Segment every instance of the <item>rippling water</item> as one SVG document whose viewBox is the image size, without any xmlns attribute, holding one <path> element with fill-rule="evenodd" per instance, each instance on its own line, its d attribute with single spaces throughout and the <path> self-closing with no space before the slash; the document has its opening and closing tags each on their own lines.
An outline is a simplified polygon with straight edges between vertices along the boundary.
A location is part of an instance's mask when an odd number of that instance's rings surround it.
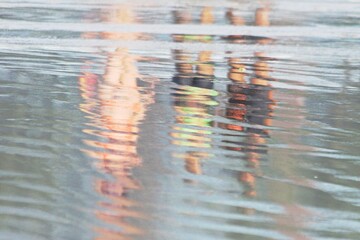
<svg viewBox="0 0 360 240">
<path fill-rule="evenodd" d="M 21 1 L 2 1 L 0 12 L 0 157 L 0 239 L 107 239 L 359 239 L 360 219 L 360 91 L 360 3 L 355 0 L 304 1 L 297 3 L 283 0 L 271 1 L 114 1 Z"/>
</svg>

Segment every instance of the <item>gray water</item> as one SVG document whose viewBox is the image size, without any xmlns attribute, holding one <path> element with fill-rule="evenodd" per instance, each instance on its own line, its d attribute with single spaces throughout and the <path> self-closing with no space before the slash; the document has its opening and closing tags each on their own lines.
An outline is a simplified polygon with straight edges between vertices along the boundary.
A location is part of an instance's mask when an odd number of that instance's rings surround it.
<svg viewBox="0 0 360 240">
<path fill-rule="evenodd" d="M 123 1 L 119 0 L 93 1 L 21 1 L 1 1 L 0 18 L 0 240 L 84 239 L 111 240 L 117 239 L 295 239 L 360 239 L 360 91 L 360 2 L 355 0 L 300 1 L 296 2 L 282 0 L 272 1 Z"/>
</svg>

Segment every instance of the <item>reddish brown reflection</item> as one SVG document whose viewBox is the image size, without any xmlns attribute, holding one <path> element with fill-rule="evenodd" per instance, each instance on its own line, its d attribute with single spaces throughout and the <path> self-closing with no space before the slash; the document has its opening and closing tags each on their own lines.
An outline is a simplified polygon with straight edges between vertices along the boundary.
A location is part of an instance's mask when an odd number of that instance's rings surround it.
<svg viewBox="0 0 360 240">
<path fill-rule="evenodd" d="M 131 176 L 131 170 L 141 164 L 141 159 L 137 152 L 137 144 L 139 136 L 139 125 L 144 118 L 147 106 L 153 101 L 153 92 L 148 89 L 144 90 L 138 86 L 138 81 L 143 78 L 139 73 L 136 63 L 140 58 L 130 53 L 128 49 L 120 48 L 108 54 L 105 71 L 102 77 L 91 73 L 91 63 L 88 63 L 89 69 L 85 69 L 84 74 L 79 79 L 80 88 L 83 101 L 80 107 L 82 111 L 86 113 L 89 120 L 89 125 L 95 128 L 83 130 L 93 137 L 83 141 L 89 147 L 83 150 L 87 155 L 97 160 L 96 165 L 99 171 L 107 174 L 111 179 L 97 179 L 94 184 L 97 192 L 107 200 L 100 202 L 95 216 L 110 227 L 96 227 L 98 234 L 97 239 L 127 239 L 132 235 L 142 234 L 141 230 L 126 221 L 130 218 L 142 218 L 141 214 L 131 209 L 136 203 L 127 197 L 128 192 L 140 188 L 139 183 Z M 135 15 L 129 6 L 117 6 L 109 14 L 103 15 L 104 21 L 123 23 L 130 23 L 135 21 Z M 138 34 L 104 32 L 100 34 L 100 38 L 113 39 L 138 39 Z"/>
<path fill-rule="evenodd" d="M 233 82 L 227 86 L 230 96 L 225 114 L 227 118 L 235 120 L 239 122 L 238 124 L 224 124 L 219 126 L 229 130 L 243 133 L 245 137 L 242 141 L 236 142 L 240 147 L 228 147 L 229 150 L 236 151 L 240 151 L 244 153 L 248 168 L 253 169 L 250 171 L 243 171 L 238 174 L 238 178 L 244 187 L 244 195 L 250 198 L 254 198 L 258 196 L 256 180 L 262 176 L 261 167 L 261 162 L 266 159 L 268 154 L 267 143 L 272 134 L 268 129 L 272 124 L 272 119 L 274 108 L 276 101 L 274 98 L 274 91 L 271 83 L 276 80 L 271 77 L 272 68 L 268 65 L 272 58 L 267 57 L 265 52 L 254 52 L 255 63 L 251 64 L 245 64 L 241 57 L 231 57 L 228 61 L 229 69 L 228 78 Z M 274 217 L 279 232 L 293 240 L 309 239 L 299 231 L 306 225 L 305 219 L 309 217 L 311 213 L 288 198 L 281 199 L 281 193 L 276 196 L 270 196 L 274 201 L 284 206 L 285 212 Z M 258 8 L 255 12 L 255 20 L 254 25 L 263 27 L 270 26 L 269 14 L 270 8 L 266 7 L 264 8 Z M 272 39 L 264 38 L 257 36 L 230 36 L 226 39 L 233 43 L 244 43 L 248 40 L 253 40 L 259 44 L 268 44 L 272 42 Z M 244 22 L 230 10 L 227 14 L 229 21 L 235 25 L 242 25 Z M 247 209 L 246 214 L 254 214 L 253 209 Z M 302 185 L 299 181 L 288 175 L 289 178 Z"/>
<path fill-rule="evenodd" d="M 234 55 L 228 59 L 229 70 L 227 75 L 231 82 L 227 88 L 230 96 L 227 107 L 225 111 L 225 116 L 229 119 L 235 120 L 239 123 L 234 122 L 230 124 L 219 124 L 220 127 L 233 131 L 241 132 L 244 137 L 242 141 L 236 142 L 228 142 L 240 146 L 238 147 L 227 147 L 227 149 L 234 151 L 240 151 L 245 153 L 245 158 L 247 162 L 247 167 L 254 170 L 248 171 L 240 172 L 238 176 L 239 181 L 243 183 L 245 189 L 243 194 L 248 197 L 256 197 L 256 178 L 261 175 L 260 162 L 267 152 L 266 141 L 270 136 L 267 127 L 271 126 L 271 120 L 274 103 L 271 84 L 269 83 L 273 80 L 270 75 L 271 70 L 263 53 L 254 53 L 255 63 L 246 65 L 241 57 L 236 57 L 234 53 L 230 53 Z M 262 26 L 266 26 L 269 24 L 268 15 L 268 9 L 256 9 L 255 16 L 255 25 Z M 242 25 L 246 22 L 240 16 L 236 16 L 231 8 L 226 14 L 230 22 L 235 25 Z M 244 43 L 250 36 L 230 36 L 226 39 L 233 43 Z M 259 37 L 252 38 L 262 44 L 266 43 Z"/>
</svg>

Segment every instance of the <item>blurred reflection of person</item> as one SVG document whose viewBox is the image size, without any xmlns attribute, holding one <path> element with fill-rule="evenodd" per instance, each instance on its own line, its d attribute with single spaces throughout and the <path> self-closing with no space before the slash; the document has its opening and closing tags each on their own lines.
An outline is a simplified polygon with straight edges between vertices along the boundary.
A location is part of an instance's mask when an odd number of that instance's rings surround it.
<svg viewBox="0 0 360 240">
<path fill-rule="evenodd" d="M 255 53 L 255 58 L 256 62 L 252 65 L 243 63 L 241 57 L 230 57 L 228 60 L 229 69 L 228 76 L 232 83 L 227 86 L 230 97 L 228 101 L 228 105 L 225 112 L 225 117 L 238 121 L 240 123 L 222 124 L 218 126 L 233 131 L 242 132 L 246 138 L 236 143 L 240 147 L 226 147 L 230 150 L 244 152 L 247 163 L 247 167 L 252 168 L 254 171 L 244 171 L 240 172 L 238 177 L 244 186 L 244 195 L 251 197 L 256 197 L 256 191 L 255 185 L 257 176 L 261 175 L 259 167 L 260 161 L 267 154 L 266 143 L 266 139 L 269 138 L 269 132 L 265 129 L 271 125 L 272 110 L 274 103 L 272 96 L 272 91 L 269 74 L 270 70 L 265 58 L 262 53 Z M 267 12 L 263 9 L 257 9 L 255 15 L 255 25 L 262 26 L 268 25 Z M 227 15 L 230 22 L 237 25 L 242 25 L 245 21 L 240 17 L 235 15 L 232 10 L 228 10 Z M 233 43 L 244 43 L 249 37 L 232 35 L 226 39 Z M 247 79 L 249 69 L 253 69 L 253 75 L 248 82 Z M 263 41 L 258 36 L 256 40 Z M 245 123 L 251 126 L 245 127 Z"/>
<path fill-rule="evenodd" d="M 247 160 L 249 166 L 255 168 L 259 173 L 259 167 L 262 156 L 267 155 L 266 139 L 269 138 L 269 131 L 265 128 L 271 126 L 271 121 L 274 104 L 273 95 L 273 91 L 270 82 L 271 78 L 269 74 L 270 68 L 263 53 L 255 53 L 255 57 L 257 60 L 253 66 L 254 75 L 250 80 L 247 97 L 248 98 L 247 105 L 247 112 L 248 114 L 247 119 L 250 124 L 258 127 L 248 127 L 247 142 L 248 148 L 246 156 Z M 240 180 L 248 185 L 250 190 L 246 192 L 246 195 L 251 196 L 256 196 L 255 186 L 255 175 L 248 172 L 242 172 L 240 178 Z M 269 26 L 268 11 L 270 10 L 263 8 L 258 8 L 255 12 L 255 26 Z M 258 43 L 263 44 L 267 44 L 266 38 L 261 38 L 257 38 Z"/>
<path fill-rule="evenodd" d="M 239 180 L 245 185 L 245 190 L 244 195 L 251 197 L 256 197 L 255 184 L 256 177 L 259 172 L 260 159 L 267 153 L 266 146 L 266 139 L 269 138 L 269 132 L 265 129 L 271 125 L 271 120 L 274 102 L 272 96 L 272 89 L 269 81 L 270 79 L 269 73 L 270 69 L 266 62 L 261 58 L 252 66 L 254 69 L 254 77 L 250 78 L 250 83 L 245 82 L 245 73 L 232 73 L 232 68 L 234 68 L 234 63 L 231 64 L 229 76 L 232 82 L 228 86 L 228 90 L 230 97 L 228 101 L 228 106 L 225 112 L 225 116 L 230 119 L 236 120 L 240 124 L 227 124 L 224 126 L 227 130 L 242 132 L 245 137 L 244 142 L 238 142 L 239 148 L 230 148 L 230 150 L 240 151 L 244 152 L 248 167 L 253 168 L 255 172 L 240 172 Z M 245 68 L 239 63 L 235 65 L 240 68 Z M 245 128 L 245 123 L 251 125 Z"/>
<path fill-rule="evenodd" d="M 141 234 L 141 230 L 127 222 L 127 218 L 141 218 L 140 214 L 130 209 L 135 203 L 126 196 L 128 191 L 139 188 L 137 181 L 131 177 L 131 169 L 141 164 L 141 159 L 137 152 L 137 144 L 139 136 L 139 125 L 144 119 L 147 106 L 153 101 L 153 93 L 151 89 L 146 90 L 138 86 L 138 81 L 143 77 L 139 74 L 136 63 L 140 58 L 130 53 L 128 49 L 118 48 L 113 52 L 108 53 L 105 71 L 102 79 L 88 70 L 79 79 L 82 94 L 84 102 L 81 106 L 81 110 L 88 114 L 91 123 L 97 130 L 86 129 L 84 131 L 101 140 L 85 139 L 84 141 L 88 148 L 83 150 L 87 155 L 97 159 L 97 166 L 101 172 L 108 174 L 113 179 L 97 179 L 95 183 L 96 189 L 102 196 L 106 197 L 109 201 L 100 203 L 101 209 L 96 212 L 97 217 L 105 223 L 119 227 L 120 231 L 99 227 L 95 230 L 100 234 L 96 239 L 125 239 L 134 234 Z M 116 6 L 110 12 L 102 13 L 103 21 L 121 23 L 132 23 L 137 19 L 129 6 Z M 119 39 L 134 40 L 141 36 L 135 33 L 122 33 L 102 32 L 99 37 L 106 39 Z"/>
<path fill-rule="evenodd" d="M 266 143 L 272 134 L 266 128 L 272 126 L 272 119 L 275 102 L 273 95 L 273 89 L 270 83 L 275 80 L 270 76 L 271 69 L 269 66 L 269 59 L 264 52 L 257 52 L 254 54 L 255 62 L 252 66 L 247 66 L 241 62 L 241 58 L 229 58 L 229 71 L 228 76 L 232 83 L 227 87 L 230 95 L 228 108 L 225 115 L 229 118 L 253 125 L 255 127 L 242 127 L 235 125 L 228 125 L 227 129 L 244 132 L 246 133 L 246 138 L 245 142 L 241 143 L 239 148 L 232 148 L 232 150 L 243 151 L 246 157 L 247 166 L 254 169 L 254 172 L 246 171 L 240 172 L 239 179 L 243 184 L 245 188 L 244 194 L 249 197 L 254 197 L 257 195 L 256 190 L 256 178 L 261 175 L 260 164 L 262 159 L 269 155 Z M 270 199 L 283 205 L 286 213 L 274 217 L 280 232 L 292 239 L 310 239 L 297 230 L 305 225 L 302 219 L 312 214 L 300 205 L 293 203 L 291 198 L 281 199 L 282 194 L 271 195 Z M 263 27 L 270 26 L 269 15 L 269 8 L 258 8 L 255 12 L 255 25 Z M 229 36 L 228 40 L 234 43 L 243 43 L 247 40 L 254 40 L 259 44 L 269 44 L 274 40 L 267 38 L 246 36 Z M 247 68 L 252 68 L 254 73 L 248 84 L 244 78 L 249 74 Z M 292 179 L 302 185 L 298 180 L 294 179 L 295 173 L 288 175 L 288 179 Z M 284 166 L 276 166 L 280 169 Z M 286 142 L 293 142 L 290 139 Z"/>
<path fill-rule="evenodd" d="M 177 114 L 176 119 L 177 125 L 173 127 L 171 135 L 173 138 L 173 144 L 178 145 L 192 147 L 193 149 L 180 154 L 175 152 L 173 156 L 183 159 L 185 163 L 185 169 L 189 172 L 195 174 L 202 174 L 201 161 L 212 156 L 203 148 L 211 148 L 211 142 L 210 133 L 209 129 L 211 125 L 211 115 L 208 108 L 216 104 L 212 97 L 217 93 L 213 90 L 214 70 L 214 65 L 211 60 L 212 55 L 212 51 L 200 51 L 197 55 L 197 60 L 192 58 L 192 53 L 181 50 L 174 50 L 173 54 L 175 62 L 175 68 L 176 72 L 173 78 L 178 87 L 173 94 L 174 100 L 174 108 Z M 173 36 L 174 41 L 183 42 L 192 42 L 194 41 L 207 42 L 211 41 L 212 37 L 208 35 L 190 35 L 178 34 Z M 193 21 L 191 12 L 186 9 L 182 11 L 174 11 L 174 20 L 176 24 L 187 24 Z M 200 14 L 200 24 L 212 24 L 214 20 L 212 8 L 204 7 Z"/>
</svg>

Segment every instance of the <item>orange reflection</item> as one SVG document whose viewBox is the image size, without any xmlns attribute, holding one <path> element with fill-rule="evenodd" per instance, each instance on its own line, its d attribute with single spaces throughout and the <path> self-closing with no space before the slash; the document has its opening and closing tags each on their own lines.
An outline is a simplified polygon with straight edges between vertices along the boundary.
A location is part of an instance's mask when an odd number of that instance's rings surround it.
<svg viewBox="0 0 360 240">
<path fill-rule="evenodd" d="M 126 219 L 144 217 L 130 208 L 137 204 L 126 196 L 129 191 L 140 187 L 137 181 L 132 178 L 131 171 L 134 167 L 141 165 L 141 159 L 137 152 L 137 144 L 139 136 L 139 125 L 144 118 L 147 106 L 152 102 L 153 93 L 150 89 L 146 91 L 138 86 L 138 80 L 142 78 L 135 63 L 140 58 L 130 53 L 128 49 L 120 48 L 108 54 L 105 71 L 102 80 L 86 68 L 83 75 L 79 79 L 81 94 L 83 102 L 80 107 L 82 111 L 86 113 L 89 120 L 89 124 L 99 130 L 87 129 L 83 131 L 93 136 L 83 142 L 89 147 L 83 150 L 87 155 L 97 160 L 96 165 L 100 171 L 106 173 L 112 179 L 97 179 L 95 183 L 95 190 L 108 200 L 99 203 L 100 209 L 96 214 L 97 218 L 112 227 L 99 227 L 95 230 L 99 233 L 96 239 L 127 239 L 129 235 L 137 235 L 142 233 L 141 229 L 127 223 Z M 122 23 L 130 23 L 135 21 L 135 15 L 129 6 L 118 6 L 108 14 L 103 14 L 103 21 Z M 104 32 L 99 35 L 107 39 L 136 39 L 140 36 L 135 33 L 120 33 Z M 115 231 L 113 227 L 120 229 Z"/>
<path fill-rule="evenodd" d="M 174 50 L 173 54 L 176 72 L 172 80 L 179 85 L 173 94 L 174 100 L 174 108 L 176 112 L 176 125 L 172 127 L 171 137 L 173 137 L 172 144 L 195 149 L 189 150 L 184 153 L 173 153 L 173 156 L 184 160 L 185 164 L 185 169 L 189 172 L 195 174 L 202 174 L 201 161 L 212 156 L 204 150 L 211 147 L 210 129 L 212 122 L 211 118 L 212 116 L 209 110 L 212 106 L 217 104 L 212 97 L 218 93 L 213 90 L 214 70 L 214 65 L 211 60 L 212 56 L 212 51 L 202 51 L 194 57 L 192 53 L 180 50 Z M 187 42 L 195 41 L 208 42 L 212 40 L 212 36 L 208 35 L 173 35 L 174 41 Z M 189 11 L 186 10 L 182 11 L 174 11 L 174 17 L 175 23 L 179 24 L 190 23 L 194 20 Z M 199 19 L 201 24 L 212 24 L 214 19 L 212 8 L 206 7 L 201 10 Z M 198 150 L 203 148 L 204 151 Z"/>
</svg>

